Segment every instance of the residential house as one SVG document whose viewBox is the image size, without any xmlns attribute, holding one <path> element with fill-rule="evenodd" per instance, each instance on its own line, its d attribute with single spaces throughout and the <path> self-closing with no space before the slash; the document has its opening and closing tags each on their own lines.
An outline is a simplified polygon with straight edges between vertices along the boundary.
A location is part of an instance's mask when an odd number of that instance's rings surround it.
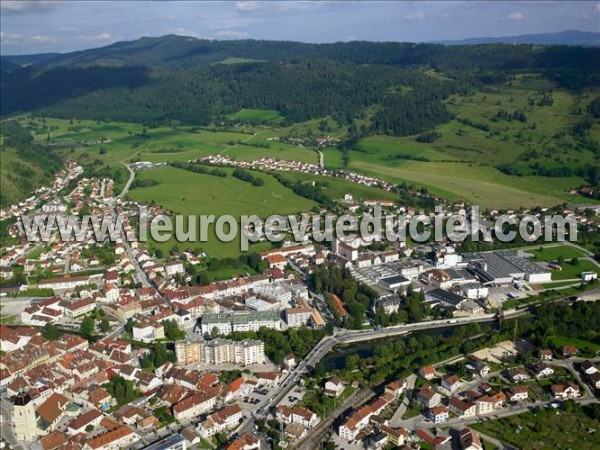
<svg viewBox="0 0 600 450">
<path fill-rule="evenodd" d="M 507 398 L 512 402 L 517 402 L 529 399 L 528 398 L 528 386 L 524 385 L 517 385 L 511 387 L 507 392 Z"/>
<path fill-rule="evenodd" d="M 477 409 L 477 414 L 481 415 L 482 414 L 491 413 L 494 409 L 494 402 L 490 396 L 486 395 L 483 396 L 475 400 L 476 405 Z"/>
<path fill-rule="evenodd" d="M 460 445 L 462 450 L 483 450 L 483 446 L 479 434 L 475 431 L 469 428 L 464 428 L 459 434 Z"/>
<path fill-rule="evenodd" d="M 587 375 L 592 375 L 599 372 L 598 370 L 593 363 L 587 360 L 581 363 L 580 367 L 583 373 Z"/>
<path fill-rule="evenodd" d="M 292 441 L 296 441 L 301 439 L 307 435 L 308 431 L 306 428 L 299 424 L 294 423 L 290 423 L 285 426 L 284 430 L 284 434 Z"/>
<path fill-rule="evenodd" d="M 476 415 L 476 404 L 471 401 L 465 401 L 460 399 L 456 397 L 452 397 L 449 402 L 449 408 L 451 412 L 461 417 L 471 417 Z"/>
<path fill-rule="evenodd" d="M 589 382 L 597 389 L 600 389 L 600 371 L 594 373 L 588 377 Z"/>
<path fill-rule="evenodd" d="M 94 427 L 98 425 L 101 421 L 103 417 L 102 413 L 96 409 L 91 409 L 81 415 L 71 422 L 68 426 L 68 433 L 73 436 L 86 431 L 85 429 L 90 425 Z"/>
<path fill-rule="evenodd" d="M 415 401 L 420 404 L 428 408 L 432 408 L 440 403 L 442 398 L 440 394 L 435 391 L 433 387 L 429 384 L 424 384 L 421 388 L 416 394 Z"/>
<path fill-rule="evenodd" d="M 306 428 L 313 428 L 319 421 L 318 416 L 314 412 L 307 408 L 299 406 L 294 406 L 290 407 L 286 406 L 278 406 L 276 410 L 276 417 L 285 423 L 296 423 L 301 425 Z"/>
<path fill-rule="evenodd" d="M 570 382 L 562 384 L 555 384 L 550 387 L 555 398 L 560 399 L 568 399 L 580 397 L 581 393 L 580 392 L 580 388 L 577 384 Z"/>
<path fill-rule="evenodd" d="M 233 429 L 238 426 L 242 418 L 242 411 L 238 403 L 229 405 L 210 415 L 199 427 L 200 436 L 207 437 L 212 436 L 218 433 Z"/>
<path fill-rule="evenodd" d="M 395 398 L 399 398 L 404 392 L 407 386 L 407 382 L 404 378 L 400 378 L 399 380 L 393 381 L 389 383 L 385 386 L 385 392 L 391 395 Z"/>
<path fill-rule="evenodd" d="M 426 414 L 427 418 L 436 424 L 442 423 L 447 421 L 449 417 L 449 409 L 444 406 L 439 405 L 432 408 L 428 410 Z"/>
<path fill-rule="evenodd" d="M 137 442 L 140 438 L 138 434 L 130 427 L 126 425 L 123 425 L 116 428 L 87 441 L 83 447 L 83 450 L 118 450 L 122 448 L 131 448 L 135 442 Z"/>
<path fill-rule="evenodd" d="M 524 368 L 520 367 L 516 368 L 510 369 L 506 372 L 508 377 L 512 382 L 521 382 L 532 379 L 531 378 L 530 376 Z"/>
<path fill-rule="evenodd" d="M 491 369 L 489 365 L 488 365 L 483 361 L 478 359 L 470 362 L 466 365 L 467 370 L 474 376 L 484 377 L 488 375 Z"/>
<path fill-rule="evenodd" d="M 436 377 L 435 376 L 435 370 L 433 366 L 425 366 L 419 369 L 419 375 L 423 378 L 427 380 L 431 380 Z"/>
<path fill-rule="evenodd" d="M 216 396 L 203 393 L 197 392 L 173 405 L 172 409 L 173 415 L 178 421 L 183 422 L 187 421 L 208 411 L 214 407 L 216 400 Z"/>
<path fill-rule="evenodd" d="M 554 369 L 546 364 L 542 363 L 539 363 L 532 366 L 531 371 L 537 380 L 538 379 L 550 376 L 554 374 Z"/>
<path fill-rule="evenodd" d="M 447 377 L 443 378 L 441 383 L 442 387 L 452 392 L 453 391 L 459 388 L 461 383 L 459 377 L 455 374 Z"/>
<path fill-rule="evenodd" d="M 502 392 L 498 392 L 490 396 L 490 399 L 491 397 L 494 408 L 494 409 L 498 409 L 504 406 L 506 399 L 506 395 Z"/>
<path fill-rule="evenodd" d="M 397 428 L 393 428 L 389 426 L 385 425 L 381 425 L 380 428 L 383 433 L 385 433 L 388 438 L 388 442 L 393 445 L 400 447 L 404 445 L 407 441 L 409 437 L 407 430 L 401 427 Z"/>
<path fill-rule="evenodd" d="M 69 401 L 63 394 L 53 393 L 40 405 L 36 411 L 39 418 L 39 427 L 47 433 L 54 430 L 54 428 L 62 418 L 64 415 Z"/>
<path fill-rule="evenodd" d="M 343 391 L 345 387 L 345 383 L 337 376 L 335 376 L 326 381 L 324 388 L 324 394 L 330 396 L 335 397 L 339 397 Z"/>
<path fill-rule="evenodd" d="M 156 322 L 151 320 L 146 320 L 138 315 L 135 320 L 132 330 L 133 335 L 133 339 L 143 342 L 149 343 L 161 339 L 165 338 L 164 326 L 160 322 Z"/>
<path fill-rule="evenodd" d="M 224 450 L 259 450 L 261 447 L 261 441 L 257 438 L 248 433 L 243 433 L 242 435 L 226 446 Z"/>
</svg>

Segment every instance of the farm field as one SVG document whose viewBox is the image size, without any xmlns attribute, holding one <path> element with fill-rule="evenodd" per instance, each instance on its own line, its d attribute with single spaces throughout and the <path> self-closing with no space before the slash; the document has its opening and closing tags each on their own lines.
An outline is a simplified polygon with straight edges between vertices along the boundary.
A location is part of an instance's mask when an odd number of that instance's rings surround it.
<svg viewBox="0 0 600 450">
<path fill-rule="evenodd" d="M 69 121 L 46 118 L 46 124 L 56 129 L 51 133 L 56 142 L 55 146 L 61 155 L 73 159 L 87 161 L 98 159 L 104 164 L 114 167 L 132 160 L 144 160 L 155 162 L 185 161 L 213 154 L 224 153 L 235 159 L 252 160 L 268 156 L 286 160 L 295 160 L 318 164 L 318 156 L 315 151 L 307 148 L 266 140 L 279 134 L 269 129 L 242 127 L 237 131 L 212 131 L 191 127 L 183 127 L 173 128 L 169 127 L 147 128 L 137 124 L 119 123 L 98 123 L 87 121 L 76 122 L 69 131 Z M 106 137 L 109 141 L 86 146 L 76 146 L 74 141 L 99 141 Z M 35 137 L 39 140 L 46 139 L 47 134 L 41 133 Z M 264 145 L 269 147 L 260 147 L 256 145 Z"/>
<path fill-rule="evenodd" d="M 398 183 L 405 181 L 420 186 L 428 187 L 432 193 L 453 199 L 464 199 L 477 205 L 490 208 L 508 208 L 540 206 L 553 206 L 568 200 L 569 196 L 563 190 L 582 181 L 576 178 L 517 177 L 506 175 L 492 167 L 486 166 L 476 167 L 468 164 L 460 163 L 406 161 L 396 167 L 384 166 L 372 163 L 362 162 L 351 162 L 350 167 L 367 174 L 381 177 L 389 181 Z"/>
<path fill-rule="evenodd" d="M 218 216 L 228 214 L 238 218 L 244 214 L 256 214 L 263 217 L 276 213 L 283 214 L 303 212 L 313 207 L 315 203 L 297 195 L 283 186 L 270 175 L 257 172 L 252 173 L 265 181 L 264 186 L 257 187 L 228 175 L 224 178 L 192 172 L 172 167 L 164 167 L 140 172 L 136 176 L 142 180 L 151 179 L 157 181 L 157 185 L 131 190 L 128 195 L 134 200 L 146 203 L 154 202 L 173 212 L 185 215 L 213 215 Z M 212 256 L 221 258 L 240 255 L 239 239 L 228 243 L 218 241 L 213 231 L 209 234 L 207 243 L 191 243 L 189 247 L 202 249 Z M 152 243 L 156 247 L 167 251 L 177 242 L 173 237 L 170 241 L 163 243 Z M 250 248 L 257 251 L 270 247 L 269 243 L 255 245 Z M 225 169 L 230 175 L 233 169 Z M 180 243 L 180 247 L 185 247 L 186 243 Z"/>
<path fill-rule="evenodd" d="M 600 447 L 600 435 L 596 433 L 590 433 L 589 429 L 597 429 L 597 422 L 590 417 L 577 405 L 574 405 L 570 411 L 558 410 L 551 408 L 539 408 L 533 411 L 505 418 L 477 423 L 471 426 L 475 429 L 519 448 L 542 450 L 592 448 Z"/>
</svg>

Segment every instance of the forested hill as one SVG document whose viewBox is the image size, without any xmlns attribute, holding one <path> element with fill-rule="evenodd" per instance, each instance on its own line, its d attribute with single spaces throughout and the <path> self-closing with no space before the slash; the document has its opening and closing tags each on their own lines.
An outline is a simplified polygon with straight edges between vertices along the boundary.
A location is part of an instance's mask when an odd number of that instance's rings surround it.
<svg viewBox="0 0 600 450">
<path fill-rule="evenodd" d="M 290 123 L 330 115 L 341 123 L 350 124 L 354 118 L 364 117 L 366 109 L 375 111 L 365 132 L 405 135 L 420 133 L 448 120 L 451 116 L 441 101 L 456 92 L 463 92 L 502 80 L 518 71 L 536 71 L 570 89 L 600 84 L 600 49 L 573 47 L 538 47 L 530 45 L 509 45 L 447 46 L 431 44 L 353 42 L 349 43 L 315 44 L 269 41 L 212 41 L 171 35 L 117 43 L 106 47 L 58 55 L 44 55 L 29 61 L 31 65 L 16 70 L 11 66 L 1 78 L 2 114 L 31 111 L 67 118 L 111 119 L 155 124 L 173 121 L 203 125 L 218 117 L 245 108 L 277 109 Z M 6 62 L 19 64 L 25 58 L 6 56 Z"/>
<path fill-rule="evenodd" d="M 417 65 L 427 65 L 442 71 L 461 70 L 540 68 L 584 66 L 593 67 L 598 64 L 598 50 L 578 47 L 538 47 L 531 45 L 510 45 L 502 44 L 445 46 L 440 44 L 359 41 L 322 44 L 314 44 L 286 41 L 237 40 L 223 41 L 208 40 L 174 35 L 159 37 L 145 37 L 135 41 L 118 42 L 108 46 L 62 54 L 52 54 L 25 56 L 4 56 L 7 60 L 21 65 L 34 64 L 40 67 L 104 65 L 111 66 L 140 65 L 166 69 L 177 69 L 217 63 L 230 58 L 246 58 L 264 61 L 275 61 L 292 58 L 314 58 L 327 59 L 349 64 L 377 64 L 410 67 Z"/>
</svg>

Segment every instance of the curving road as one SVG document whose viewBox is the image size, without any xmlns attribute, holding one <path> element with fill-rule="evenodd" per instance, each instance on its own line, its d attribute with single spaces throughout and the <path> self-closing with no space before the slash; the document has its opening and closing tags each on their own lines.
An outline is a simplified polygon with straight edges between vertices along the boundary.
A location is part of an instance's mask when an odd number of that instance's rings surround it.
<svg viewBox="0 0 600 450">
<path fill-rule="evenodd" d="M 331 336 L 324 337 L 298 365 L 286 378 L 282 380 L 270 397 L 259 403 L 257 413 L 252 417 L 248 417 L 241 426 L 240 432 L 252 430 L 252 419 L 264 419 L 269 413 L 299 382 L 304 373 L 311 370 L 315 365 L 337 345 L 384 338 L 401 335 L 416 331 L 463 325 L 471 323 L 491 322 L 496 320 L 496 314 L 483 314 L 474 316 L 449 320 L 439 320 L 400 325 L 379 330 L 344 330 Z M 527 309 L 505 313 L 505 318 L 517 317 L 528 312 Z"/>
</svg>

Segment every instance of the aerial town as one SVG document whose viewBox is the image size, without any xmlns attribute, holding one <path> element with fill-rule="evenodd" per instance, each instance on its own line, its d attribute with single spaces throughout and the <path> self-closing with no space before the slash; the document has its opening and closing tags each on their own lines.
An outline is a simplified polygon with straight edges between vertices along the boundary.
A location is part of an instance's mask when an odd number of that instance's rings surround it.
<svg viewBox="0 0 600 450">
<path fill-rule="evenodd" d="M 600 4 L 598 0 L 535 2 L 253 0 L 249 1 L 0 0 L 0 450 L 600 450 Z"/>
<path fill-rule="evenodd" d="M 92 233 L 78 242 L 19 240 L 2 255 L 2 277 L 27 280 L 16 287 L 2 287 L 2 311 L 15 319 L 2 325 L 0 366 L 4 416 L 3 439 L 12 448 L 72 448 L 95 449 L 140 448 L 186 448 L 205 443 L 230 449 L 249 449 L 273 446 L 310 449 L 325 439 L 342 448 L 384 448 L 392 446 L 450 448 L 452 441 L 470 449 L 482 448 L 480 433 L 468 426 L 487 417 L 508 417 L 538 406 L 557 408 L 566 398 L 585 405 L 595 401 L 600 385 L 597 355 L 571 345 L 536 349 L 534 344 L 511 339 L 415 368 L 402 377 L 371 386 L 347 369 L 314 373 L 320 360 L 335 347 L 433 329 L 517 319 L 548 290 L 561 268 L 555 261 L 538 262 L 526 251 L 458 252 L 453 244 L 408 246 L 402 242 L 374 247 L 362 240 L 334 242 L 331 248 L 313 243 L 291 243 L 260 253 L 262 273 L 196 285 L 191 284 L 190 268 L 200 264 L 206 255 L 185 251 L 158 258 L 137 241 L 130 220 L 138 205 L 114 192 L 112 179 L 79 177 L 82 168 L 69 162 L 52 187 L 39 189 L 26 201 L 2 210 L 3 215 L 60 214 L 85 210 L 94 215 L 117 215 L 124 221 L 123 235 L 114 242 L 96 242 Z M 349 326 L 355 306 L 347 304 L 346 294 L 323 288 L 317 278 L 323 267 L 336 268 L 355 280 L 370 297 L 369 308 L 358 327 Z M 314 170 L 301 164 L 262 160 L 245 167 L 269 164 L 264 169 Z M 578 286 L 595 286 L 597 271 L 581 270 L 569 281 Z M 360 215 L 376 205 L 406 211 L 390 202 L 366 200 L 354 212 Z M 419 319 L 405 316 L 409 298 L 418 298 Z M 282 337 L 308 341 L 301 345 L 277 347 Z M 344 210 L 358 203 L 349 192 L 338 203 Z M 597 299 L 596 291 L 587 289 L 576 300 Z M 233 162 L 215 157 L 212 164 Z M 19 237 L 17 224 L 8 233 Z M 532 356 L 528 359 L 518 357 L 521 351 Z M 448 205 L 463 210 L 465 205 Z"/>
</svg>

